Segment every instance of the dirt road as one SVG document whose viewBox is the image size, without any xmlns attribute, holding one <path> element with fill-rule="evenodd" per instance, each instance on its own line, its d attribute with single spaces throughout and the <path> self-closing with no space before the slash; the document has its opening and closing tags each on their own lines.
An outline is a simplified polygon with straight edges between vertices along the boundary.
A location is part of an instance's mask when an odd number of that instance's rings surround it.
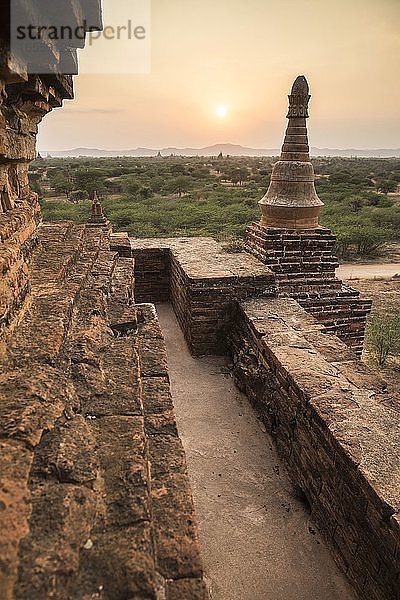
<svg viewBox="0 0 400 600">
<path fill-rule="evenodd" d="M 400 273 L 400 263 L 373 264 L 344 263 L 346 264 L 341 265 L 337 271 L 337 276 L 341 279 L 362 279 L 385 278 L 391 278 L 395 275 Z"/>
</svg>

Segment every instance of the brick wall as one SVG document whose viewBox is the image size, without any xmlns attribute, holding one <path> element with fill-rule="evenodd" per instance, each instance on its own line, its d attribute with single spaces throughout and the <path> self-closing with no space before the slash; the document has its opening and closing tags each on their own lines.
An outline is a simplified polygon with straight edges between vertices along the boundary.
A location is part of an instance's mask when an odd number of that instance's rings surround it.
<svg viewBox="0 0 400 600">
<path fill-rule="evenodd" d="M 399 393 L 387 391 L 385 382 L 370 372 L 337 337 L 323 333 L 323 327 L 293 300 L 272 299 L 266 300 L 257 299 L 244 302 L 238 308 L 230 339 L 236 381 L 252 402 L 275 440 L 279 451 L 287 463 L 293 481 L 310 505 L 312 517 L 327 540 L 341 569 L 347 574 L 362 599 L 386 600 L 400 597 L 400 494 L 398 483 L 400 473 L 398 417 L 400 406 Z"/>
<path fill-rule="evenodd" d="M 30 288 L 29 277 L 32 252 L 38 242 L 35 232 L 40 216 L 39 205 L 35 202 L 31 205 L 25 205 L 24 208 L 16 209 L 0 215 L 0 332 L 9 325 L 22 306 Z"/>
<path fill-rule="evenodd" d="M 280 295 L 294 298 L 309 312 L 326 326 L 326 331 L 337 335 L 360 356 L 362 352 L 367 317 L 371 309 L 371 302 L 367 300 L 360 300 L 358 291 L 344 285 L 334 274 L 339 263 L 333 252 L 336 238 L 328 229 L 321 227 L 313 230 L 301 231 L 262 227 L 259 223 L 253 223 L 246 231 L 246 250 L 266 265 L 275 273 L 278 290 Z"/>
<path fill-rule="evenodd" d="M 142 250 L 134 249 L 133 253 L 135 261 L 136 298 L 138 302 L 168 302 L 170 299 L 170 253 L 168 248 L 157 248 Z"/>
<path fill-rule="evenodd" d="M 187 343 L 192 354 L 196 356 L 208 354 L 221 355 L 226 353 L 227 349 L 226 341 L 227 331 L 230 325 L 230 316 L 233 300 L 265 294 L 270 285 L 270 278 L 261 279 L 257 282 L 251 277 L 239 280 L 233 276 L 214 277 L 205 273 L 197 278 L 190 278 L 176 256 L 172 252 L 171 271 L 171 301 Z"/>
<path fill-rule="evenodd" d="M 210 238 L 179 238 L 177 239 L 131 239 L 132 252 L 135 259 L 136 300 L 146 302 L 162 302 L 171 300 L 175 312 L 192 355 L 213 354 L 222 354 L 226 352 L 226 330 L 230 322 L 230 314 L 234 300 L 257 296 L 270 296 L 275 294 L 275 279 L 271 271 L 246 253 L 230 254 L 223 252 L 219 244 Z M 119 252 L 117 236 L 112 236 L 112 247 Z"/>
<path fill-rule="evenodd" d="M 43 117 L 55 107 L 62 105 L 62 98 L 72 97 L 72 77 L 48 77 L 48 81 L 42 80 L 38 76 L 14 73 L 11 68 L 18 63 L 13 63 L 0 37 L 0 335 L 11 323 L 22 307 L 29 292 L 30 265 L 32 252 L 36 244 L 35 230 L 41 219 L 40 207 L 36 195 L 30 190 L 28 175 L 29 164 L 36 157 L 36 136 L 39 124 Z"/>
<path fill-rule="evenodd" d="M 36 58 L 29 49 L 19 48 L 14 56 L 15 47 L 10 48 L 10 1 L 2 2 L 0 10 L 0 336 L 17 315 L 29 293 L 29 283 L 31 255 L 36 243 L 35 230 L 41 218 L 37 195 L 30 189 L 28 173 L 30 162 L 36 158 L 36 140 L 39 124 L 45 115 L 55 108 L 62 106 L 63 99 L 73 99 L 73 84 L 72 75 L 77 73 L 77 51 L 75 46 L 82 47 L 82 40 L 71 40 L 67 48 L 63 43 L 58 48 L 56 41 L 43 40 L 42 54 L 36 44 Z M 86 31 L 102 29 L 101 0 L 77 0 L 73 6 L 69 3 L 59 8 L 57 17 L 67 24 L 85 24 Z M 44 7 L 40 2 L 29 3 L 29 18 L 35 23 L 44 23 L 49 16 L 43 14 Z M 42 75 L 32 74 L 32 67 L 38 57 L 51 65 L 51 69 L 38 70 Z M 22 9 L 17 7 L 14 17 L 20 18 Z"/>
<path fill-rule="evenodd" d="M 128 237 L 128 234 L 112 233 L 110 241 L 110 248 L 121 256 L 135 259 L 135 298 L 137 302 L 142 303 L 150 302 L 154 303 L 161 302 L 168 302 L 170 299 L 170 264 L 171 258 L 169 248 L 167 243 L 156 244 L 143 247 L 140 247 L 140 243 Z"/>
<path fill-rule="evenodd" d="M 165 346 L 153 305 L 134 304 L 134 262 L 110 251 L 105 230 L 68 224 L 41 225 L 36 232 L 40 240 L 32 258 L 30 298 L 14 332 L 5 331 L 0 361 L 2 376 L 0 387 L 0 595 L 3 600 L 93 597 L 100 596 L 106 600 L 124 597 L 175 600 L 207 600 L 198 545 L 196 523 L 184 452 L 177 431 L 170 390 Z"/>
</svg>

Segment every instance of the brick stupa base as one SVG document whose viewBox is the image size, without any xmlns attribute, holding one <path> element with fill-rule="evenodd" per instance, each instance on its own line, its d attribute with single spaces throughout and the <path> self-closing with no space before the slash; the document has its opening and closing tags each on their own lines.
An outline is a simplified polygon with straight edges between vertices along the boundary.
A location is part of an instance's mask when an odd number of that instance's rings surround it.
<svg viewBox="0 0 400 600">
<path fill-rule="evenodd" d="M 359 292 L 345 285 L 334 275 L 339 262 L 332 252 L 336 239 L 330 230 L 322 227 L 304 230 L 265 227 L 258 223 L 253 223 L 246 231 L 246 251 L 266 265 L 274 272 L 279 295 L 293 298 L 325 326 L 326 332 L 335 334 L 360 355 L 362 351 L 367 317 L 371 309 L 371 301 L 360 299 Z"/>
</svg>

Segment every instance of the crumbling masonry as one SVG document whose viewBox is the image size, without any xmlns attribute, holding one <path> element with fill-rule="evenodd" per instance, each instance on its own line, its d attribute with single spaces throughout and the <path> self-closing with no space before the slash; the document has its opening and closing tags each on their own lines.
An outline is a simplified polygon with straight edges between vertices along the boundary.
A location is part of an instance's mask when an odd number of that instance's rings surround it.
<svg viewBox="0 0 400 600">
<path fill-rule="evenodd" d="M 111 600 L 126 598 L 179 600 L 207 598 L 198 546 L 196 524 L 184 453 L 177 432 L 170 391 L 164 344 L 153 306 L 134 304 L 134 262 L 109 249 L 110 228 L 96 201 L 88 226 L 41 224 L 40 206 L 28 183 L 28 164 L 35 156 L 37 125 L 45 114 L 73 95 L 72 76 L 58 74 L 74 59 L 74 48 L 43 48 L 54 52 L 54 75 L 28 75 L 28 57 L 11 55 L 5 31 L 1 31 L 0 48 L 0 441 L 0 598 L 28 600 L 101 598 Z M 92 29 L 101 27 L 100 0 L 83 0 L 69 3 L 69 20 L 79 19 Z M 24 3 L 28 10 L 40 10 L 40 2 Z M 9 19 L 2 7 L 1 26 Z"/>
<path fill-rule="evenodd" d="M 207 597 L 197 539 L 197 529 L 183 449 L 177 432 L 170 391 L 166 353 L 153 302 L 171 300 L 192 354 L 231 353 L 236 381 L 256 407 L 288 465 L 294 481 L 308 499 L 314 519 L 361 598 L 385 600 L 399 598 L 400 504 L 399 435 L 398 431 L 399 397 L 358 360 L 369 305 L 335 278 L 334 237 L 318 225 L 319 200 L 315 193 L 306 132 L 308 88 L 304 78 L 297 79 L 290 97 L 289 126 L 281 158 L 274 170 L 270 189 L 262 202 L 262 222 L 248 228 L 248 253 L 226 255 L 215 241 L 206 239 L 136 240 L 112 232 L 96 200 L 87 227 L 66 223 L 42 225 L 38 201 L 28 186 L 28 164 L 35 156 L 36 127 L 45 114 L 73 95 L 71 75 L 28 75 L 27 57 L 10 55 L 6 31 L 1 31 L 0 50 L 0 597 L 5 600 L 82 599 L 203 600 Z M 99 0 L 72 1 L 73 17 L 84 18 L 91 28 L 102 27 Z M 74 48 L 61 48 L 53 60 L 73 65 Z"/>
</svg>

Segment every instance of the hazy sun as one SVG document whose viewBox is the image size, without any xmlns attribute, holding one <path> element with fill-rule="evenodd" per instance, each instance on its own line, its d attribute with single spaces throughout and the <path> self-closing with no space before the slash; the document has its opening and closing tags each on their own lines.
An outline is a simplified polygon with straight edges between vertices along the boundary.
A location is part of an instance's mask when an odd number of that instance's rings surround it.
<svg viewBox="0 0 400 600">
<path fill-rule="evenodd" d="M 219 105 L 216 109 L 215 113 L 218 118 L 223 119 L 227 117 L 228 111 L 227 107 L 224 105 Z"/>
</svg>

